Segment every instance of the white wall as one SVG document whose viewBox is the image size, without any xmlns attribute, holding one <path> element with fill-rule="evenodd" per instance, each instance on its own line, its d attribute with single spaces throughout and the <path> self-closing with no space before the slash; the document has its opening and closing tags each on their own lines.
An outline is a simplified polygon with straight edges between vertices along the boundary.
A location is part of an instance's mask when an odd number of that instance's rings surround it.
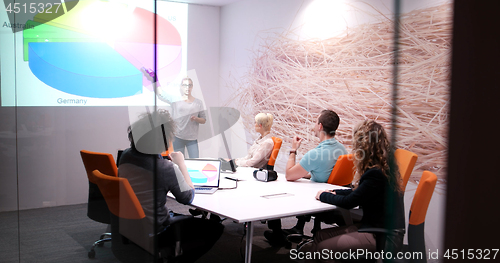
<svg viewBox="0 0 500 263">
<path fill-rule="evenodd" d="M 258 48 L 262 43 L 264 37 L 285 31 L 294 24 L 295 16 L 311 1 L 307 0 L 275 0 L 271 1 L 261 0 L 246 0 L 221 7 L 220 30 L 220 100 L 222 104 L 227 103 L 231 106 L 238 107 L 235 104 L 233 90 L 228 89 L 228 82 L 241 79 L 250 68 L 251 64 L 251 60 Z M 257 137 L 254 131 L 245 131 L 241 122 L 231 129 L 227 134 L 233 158 L 242 157 L 246 155 L 247 149 L 252 143 L 253 140 Z M 282 155 L 278 155 L 278 160 L 275 169 L 279 172 L 283 172 L 281 163 L 285 162 Z"/>
<path fill-rule="evenodd" d="M 220 106 L 219 91 L 219 48 L 220 44 L 219 40 L 220 18 L 220 8 L 216 7 L 197 5 L 189 5 L 188 46 L 188 70 L 195 70 L 202 92 L 202 98 L 206 108 L 215 107 Z M 217 157 L 216 150 L 219 146 L 218 136 L 213 138 L 199 142 L 200 156 L 207 157 Z M 200 132 L 206 133 L 208 129 L 210 135 L 212 130 L 210 120 L 206 123 L 200 126 Z M 194 93 L 192 94 L 197 97 Z"/>
<path fill-rule="evenodd" d="M 219 92 L 218 88 L 219 84 L 219 50 L 220 8 L 216 7 L 196 5 L 190 5 L 188 10 L 189 14 L 188 29 L 188 70 L 195 70 L 202 90 L 204 99 L 207 107 L 212 107 L 219 106 Z"/>
</svg>

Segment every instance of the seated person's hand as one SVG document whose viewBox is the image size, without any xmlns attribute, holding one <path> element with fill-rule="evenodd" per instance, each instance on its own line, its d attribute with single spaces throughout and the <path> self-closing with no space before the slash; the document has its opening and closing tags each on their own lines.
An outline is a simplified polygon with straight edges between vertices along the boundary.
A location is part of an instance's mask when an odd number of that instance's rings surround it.
<svg viewBox="0 0 500 263">
<path fill-rule="evenodd" d="M 172 162 L 178 165 L 181 163 L 184 163 L 184 157 L 182 153 L 180 152 L 173 152 L 169 154 L 170 159 L 171 157 Z"/>
<path fill-rule="evenodd" d="M 301 143 L 303 140 L 303 139 L 297 136 L 296 135 L 293 139 L 292 144 L 292 150 L 296 150 L 300 147 Z"/>
<path fill-rule="evenodd" d="M 335 191 L 330 190 L 326 189 L 327 190 L 322 190 L 318 191 L 315 198 L 318 200 L 320 199 L 320 195 L 324 192 L 327 192 L 332 194 L 336 194 Z"/>
</svg>

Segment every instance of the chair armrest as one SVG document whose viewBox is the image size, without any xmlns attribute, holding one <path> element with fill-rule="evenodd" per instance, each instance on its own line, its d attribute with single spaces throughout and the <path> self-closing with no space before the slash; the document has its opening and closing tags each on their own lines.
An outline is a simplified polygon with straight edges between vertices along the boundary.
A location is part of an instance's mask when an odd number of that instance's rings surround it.
<svg viewBox="0 0 500 263">
<path fill-rule="evenodd" d="M 358 232 L 363 233 L 383 234 L 391 235 L 392 231 L 384 228 L 361 228 L 363 229 L 359 229 Z"/>
<path fill-rule="evenodd" d="M 363 233 L 383 234 L 390 236 L 394 236 L 399 234 L 402 233 L 404 234 L 404 230 L 402 229 L 394 229 L 376 228 L 362 228 L 358 230 L 358 232 Z"/>
</svg>

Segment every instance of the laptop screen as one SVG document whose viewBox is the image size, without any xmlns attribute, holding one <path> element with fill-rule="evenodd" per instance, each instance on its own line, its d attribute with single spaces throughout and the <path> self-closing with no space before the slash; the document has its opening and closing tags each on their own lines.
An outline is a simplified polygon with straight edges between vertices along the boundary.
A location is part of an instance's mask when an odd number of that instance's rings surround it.
<svg viewBox="0 0 500 263">
<path fill-rule="evenodd" d="M 221 164 L 220 160 L 208 159 L 185 159 L 185 163 L 192 182 L 195 187 L 199 186 L 210 187 L 219 187 L 220 175 L 220 168 Z"/>
</svg>

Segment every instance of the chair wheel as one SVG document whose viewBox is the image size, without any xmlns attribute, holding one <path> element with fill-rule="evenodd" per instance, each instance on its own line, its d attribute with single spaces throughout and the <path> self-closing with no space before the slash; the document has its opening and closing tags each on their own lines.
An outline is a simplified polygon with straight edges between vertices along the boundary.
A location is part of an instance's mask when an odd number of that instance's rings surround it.
<svg viewBox="0 0 500 263">
<path fill-rule="evenodd" d="M 95 251 L 94 250 L 90 250 L 88 253 L 88 257 L 91 258 L 95 258 Z"/>
</svg>

